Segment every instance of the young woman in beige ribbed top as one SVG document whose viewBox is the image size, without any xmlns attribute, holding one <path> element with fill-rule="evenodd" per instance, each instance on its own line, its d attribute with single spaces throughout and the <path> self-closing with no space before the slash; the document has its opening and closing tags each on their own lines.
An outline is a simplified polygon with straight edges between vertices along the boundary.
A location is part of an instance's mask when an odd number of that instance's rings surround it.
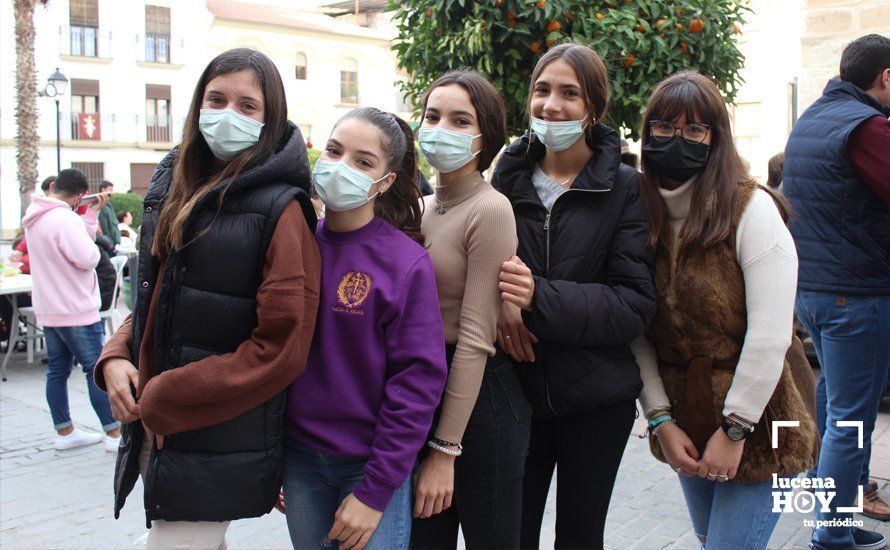
<svg viewBox="0 0 890 550">
<path fill-rule="evenodd" d="M 435 269 L 448 354 L 449 375 L 436 420 L 415 478 L 415 507 L 411 547 L 417 548 L 455 548 L 460 526 L 468 548 L 518 548 L 523 468 L 530 432 L 531 407 L 508 360 L 499 365 L 491 364 L 501 303 L 498 280 L 502 263 L 514 257 L 518 241 L 511 205 L 481 177 L 505 142 L 505 118 L 502 98 L 489 81 L 475 71 L 461 70 L 447 73 L 434 83 L 424 101 L 423 122 L 417 136 L 421 149 L 438 173 L 438 186 L 434 195 L 426 197 L 422 228 Z"/>
</svg>

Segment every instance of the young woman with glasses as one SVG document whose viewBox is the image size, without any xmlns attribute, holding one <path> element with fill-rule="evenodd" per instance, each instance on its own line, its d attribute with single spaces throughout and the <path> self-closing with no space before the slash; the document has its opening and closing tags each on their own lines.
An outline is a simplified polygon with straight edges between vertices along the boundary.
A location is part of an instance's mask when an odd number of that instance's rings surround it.
<svg viewBox="0 0 890 550">
<path fill-rule="evenodd" d="M 684 71 L 665 79 L 652 94 L 645 113 L 642 134 L 642 194 L 651 225 L 648 244 L 656 251 L 657 314 L 647 333 L 632 346 L 645 383 L 640 399 L 649 420 L 651 452 L 678 473 L 695 531 L 704 548 L 765 549 L 779 516 L 772 511 L 772 475 L 792 476 L 811 467 L 819 446 L 814 419 L 814 379 L 799 341 L 793 337 L 792 323 L 797 269 L 795 246 L 783 220 L 788 215 L 784 201 L 753 182 L 734 146 L 725 102 L 715 84 L 699 73 Z M 771 426 L 777 420 L 800 421 L 799 427 L 778 430 L 778 448 L 771 446 Z"/>
</svg>

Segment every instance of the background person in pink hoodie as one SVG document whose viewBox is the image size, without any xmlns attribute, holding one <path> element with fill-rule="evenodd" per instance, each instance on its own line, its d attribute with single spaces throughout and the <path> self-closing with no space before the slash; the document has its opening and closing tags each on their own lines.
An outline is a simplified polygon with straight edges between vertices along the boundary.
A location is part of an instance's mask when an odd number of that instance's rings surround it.
<svg viewBox="0 0 890 550">
<path fill-rule="evenodd" d="M 99 287 L 95 269 L 101 257 L 94 240 L 98 225 L 98 215 L 109 199 L 103 196 L 81 217 L 73 211 L 89 188 L 83 173 L 74 168 L 61 171 L 44 196 L 34 194 L 23 221 L 30 257 L 34 287 L 33 302 L 37 321 L 44 329 L 48 359 L 46 396 L 57 435 L 54 446 L 60 450 L 98 443 L 103 440 L 103 436 L 76 430 L 71 421 L 68 403 L 67 381 L 75 361 L 81 365 L 85 374 L 91 403 L 106 433 L 104 437 L 106 450 L 116 452 L 120 435 L 119 424 L 113 418 L 107 395 L 96 387 L 93 381 L 93 370 L 102 350 L 104 331 L 99 317 L 100 299 Z"/>
</svg>

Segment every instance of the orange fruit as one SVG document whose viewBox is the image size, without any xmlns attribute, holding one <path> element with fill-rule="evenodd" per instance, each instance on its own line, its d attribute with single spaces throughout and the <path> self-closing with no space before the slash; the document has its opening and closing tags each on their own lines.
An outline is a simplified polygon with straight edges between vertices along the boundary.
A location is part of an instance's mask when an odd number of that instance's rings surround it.
<svg viewBox="0 0 890 550">
<path fill-rule="evenodd" d="M 508 27 L 512 28 L 516 26 L 516 17 L 514 13 L 512 11 L 508 11 L 507 16 Z"/>
<path fill-rule="evenodd" d="M 505 4 L 505 0 L 496 0 L 495 3 L 496 7 L 503 7 Z"/>
<path fill-rule="evenodd" d="M 677 31 L 682 31 L 684 27 L 683 26 L 682 24 L 677 24 L 676 27 Z"/>
<path fill-rule="evenodd" d="M 631 66 L 635 61 L 635 56 L 634 54 L 630 54 L 625 57 L 625 58 L 622 63 L 623 67 L 627 68 Z"/>
<path fill-rule="evenodd" d="M 684 54 L 688 54 L 688 47 L 685 42 L 681 42 L 680 45 L 680 47 L 682 51 Z"/>
<path fill-rule="evenodd" d="M 544 8 L 547 0 L 538 0 L 535 5 L 538 8 Z"/>
<path fill-rule="evenodd" d="M 570 23 L 573 21 L 574 17 L 574 13 L 571 11 L 567 11 L 563 13 L 565 20 Z"/>
<path fill-rule="evenodd" d="M 546 29 L 548 33 L 551 33 L 557 31 L 561 29 L 561 25 L 558 21 L 552 20 L 547 24 L 547 25 Z"/>
<path fill-rule="evenodd" d="M 645 26 L 642 24 L 638 24 L 634 27 L 637 32 L 641 32 L 641 33 L 645 31 Z"/>
<path fill-rule="evenodd" d="M 546 42 L 547 47 L 551 47 L 556 40 L 554 39 L 547 39 Z"/>
<path fill-rule="evenodd" d="M 666 23 L 666 19 L 662 18 L 657 21 L 655 26 L 656 26 L 657 29 L 659 29 Z"/>
<path fill-rule="evenodd" d="M 702 32 L 704 28 L 704 23 L 701 19 L 695 18 L 691 22 L 689 26 L 689 31 L 694 34 L 698 34 Z"/>
<path fill-rule="evenodd" d="M 741 32 L 740 28 L 737 24 L 733 24 L 733 34 L 736 35 L 741 34 Z"/>
<path fill-rule="evenodd" d="M 597 20 L 602 21 L 604 18 L 604 14 L 598 12 L 596 15 Z"/>
<path fill-rule="evenodd" d="M 433 9 L 431 8 L 427 8 L 426 12 L 426 16 L 429 18 L 432 18 L 433 16 Z"/>
<path fill-rule="evenodd" d="M 534 54 L 538 54 L 540 53 L 542 49 L 542 45 L 538 42 L 537 41 L 530 44 L 530 49 Z"/>
</svg>

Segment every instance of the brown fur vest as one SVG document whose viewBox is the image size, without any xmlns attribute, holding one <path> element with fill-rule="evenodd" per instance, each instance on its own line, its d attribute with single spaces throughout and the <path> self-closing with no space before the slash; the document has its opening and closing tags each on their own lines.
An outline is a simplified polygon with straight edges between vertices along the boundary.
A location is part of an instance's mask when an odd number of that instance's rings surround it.
<svg viewBox="0 0 890 550">
<path fill-rule="evenodd" d="M 701 455 L 709 438 L 721 425 L 725 398 L 732 383 L 735 367 L 747 332 L 747 318 L 743 275 L 737 260 L 734 235 L 743 211 L 756 187 L 748 184 L 740 187 L 739 199 L 733 213 L 733 238 L 702 253 L 688 257 L 682 268 L 677 270 L 672 227 L 666 222 L 656 261 L 657 314 L 646 335 L 656 348 L 660 373 L 677 425 L 686 431 Z M 815 379 L 796 335 L 787 353 L 779 382 L 754 432 L 747 437 L 735 482 L 758 482 L 770 479 L 772 474 L 793 475 L 812 467 L 818 455 L 820 441 L 815 422 Z M 772 449 L 771 426 L 774 420 L 800 420 L 800 428 L 779 428 L 779 448 Z M 650 436 L 650 450 L 658 460 L 666 462 L 656 436 Z M 700 391 L 695 386 L 696 378 L 702 385 Z M 687 379 L 693 381 L 687 389 Z M 710 408 L 704 401 L 712 401 Z"/>
</svg>

